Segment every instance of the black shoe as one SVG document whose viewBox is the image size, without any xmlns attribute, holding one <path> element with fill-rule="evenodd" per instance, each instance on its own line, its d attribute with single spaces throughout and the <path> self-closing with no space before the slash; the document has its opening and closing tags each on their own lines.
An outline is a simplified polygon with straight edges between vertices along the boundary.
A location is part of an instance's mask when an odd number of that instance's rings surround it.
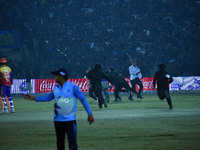
<svg viewBox="0 0 200 150">
<path fill-rule="evenodd" d="M 102 109 L 102 105 L 99 105 L 99 108 Z"/>
<path fill-rule="evenodd" d="M 142 99 L 144 98 L 140 95 L 139 95 L 136 97 Z"/>
<path fill-rule="evenodd" d="M 130 95 L 128 99 L 131 101 L 133 101 L 132 95 L 131 97 Z"/>
<path fill-rule="evenodd" d="M 173 108 L 172 104 L 169 108 L 169 109 L 173 109 Z"/>
</svg>

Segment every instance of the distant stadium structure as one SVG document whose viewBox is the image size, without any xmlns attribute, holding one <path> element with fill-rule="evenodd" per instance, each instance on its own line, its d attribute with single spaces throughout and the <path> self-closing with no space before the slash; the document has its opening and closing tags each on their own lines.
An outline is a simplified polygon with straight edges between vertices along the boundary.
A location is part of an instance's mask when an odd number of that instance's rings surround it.
<svg viewBox="0 0 200 150">
<path fill-rule="evenodd" d="M 25 71 L 29 68 L 33 68 L 35 79 L 50 78 L 49 71 L 59 67 L 64 67 L 68 69 L 70 73 L 70 78 L 83 78 L 87 69 L 97 63 L 102 64 L 105 72 L 111 67 L 120 72 L 126 77 L 129 77 L 128 70 L 128 66 L 131 64 L 130 59 L 136 59 L 144 77 L 152 77 L 157 69 L 156 66 L 160 63 L 166 64 L 172 75 L 176 77 L 181 76 L 200 76 L 200 52 L 199 54 L 200 46 L 200 18 L 199 14 L 200 10 L 200 6 L 199 1 L 181 0 L 174 1 L 170 0 L 145 1 L 143 0 L 115 0 L 111 1 L 105 0 L 97 1 L 93 0 L 89 1 L 77 0 L 60 1 L 54 0 L 49 1 L 41 0 L 30 1 L 26 0 L 17 0 L 13 1 L 9 0 L 0 0 L 0 56 L 7 58 L 10 66 L 13 70 L 15 79 L 25 78 Z M 13 47 L 5 47 L 5 43 L 2 33 L 15 31 L 19 34 L 15 36 L 9 36 L 9 40 L 11 45 L 16 41 Z M 20 39 L 20 41 L 14 39 L 15 38 Z"/>
</svg>

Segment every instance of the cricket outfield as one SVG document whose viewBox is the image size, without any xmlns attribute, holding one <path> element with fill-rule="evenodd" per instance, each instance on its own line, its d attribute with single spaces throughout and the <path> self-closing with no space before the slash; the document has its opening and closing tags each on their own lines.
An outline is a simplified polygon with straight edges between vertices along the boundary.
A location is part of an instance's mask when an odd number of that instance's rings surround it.
<svg viewBox="0 0 200 150">
<path fill-rule="evenodd" d="M 145 94 L 143 99 L 141 100 L 134 97 L 135 101 L 134 102 L 128 101 L 128 95 L 122 95 L 123 101 L 121 102 L 110 102 L 107 109 L 105 107 L 101 110 L 97 107 L 97 103 L 87 96 L 86 96 L 93 111 L 95 121 L 91 126 L 87 122 L 87 115 L 79 100 L 78 105 L 77 122 L 78 130 L 78 146 L 80 150 L 162 150 L 199 150 L 200 144 L 200 93 L 175 93 L 171 95 L 174 107 L 174 110 L 169 110 L 166 100 L 163 101 L 159 101 L 156 94 Z M 53 102 L 38 103 L 25 100 L 21 97 L 13 96 L 16 113 L 12 114 L 4 114 L 0 113 L 0 150 L 56 150 L 56 140 L 53 122 Z M 110 100 L 114 99 L 113 95 L 110 95 Z M 66 141 L 66 150 L 67 148 L 67 139 Z"/>
</svg>

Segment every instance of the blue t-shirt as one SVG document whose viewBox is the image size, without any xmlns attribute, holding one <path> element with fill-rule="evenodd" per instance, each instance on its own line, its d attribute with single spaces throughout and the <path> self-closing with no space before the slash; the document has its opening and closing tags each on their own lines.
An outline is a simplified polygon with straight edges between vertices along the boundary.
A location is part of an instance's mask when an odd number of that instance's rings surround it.
<svg viewBox="0 0 200 150">
<path fill-rule="evenodd" d="M 55 99 L 54 112 L 54 121 L 71 121 L 76 120 L 77 104 L 77 98 L 80 100 L 88 114 L 89 115 L 93 114 L 92 113 L 91 109 L 84 95 L 78 86 L 68 81 L 65 84 L 64 82 L 62 89 L 60 85 L 57 85 L 55 86 L 50 94 L 43 96 L 36 97 L 36 102 L 41 102 L 50 101 L 53 99 Z"/>
</svg>

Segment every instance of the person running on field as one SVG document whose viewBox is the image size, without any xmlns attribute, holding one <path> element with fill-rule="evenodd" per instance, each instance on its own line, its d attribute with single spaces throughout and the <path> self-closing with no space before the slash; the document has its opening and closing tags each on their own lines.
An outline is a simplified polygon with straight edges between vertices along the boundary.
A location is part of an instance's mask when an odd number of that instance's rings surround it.
<svg viewBox="0 0 200 150">
<path fill-rule="evenodd" d="M 130 87 L 128 83 L 122 75 L 123 74 L 120 74 L 113 69 L 115 68 L 110 68 L 109 73 L 107 74 L 109 78 L 110 78 L 113 83 L 115 88 L 114 90 L 114 94 L 115 98 L 114 102 L 121 101 L 122 101 L 121 97 L 119 96 L 119 92 L 126 92 L 130 91 L 134 92 L 134 90 Z M 123 88 L 127 89 L 125 90 L 121 89 Z M 132 98 L 131 102 L 133 100 Z"/>
<path fill-rule="evenodd" d="M 86 76 L 91 82 L 92 90 L 97 98 L 98 98 L 98 104 L 100 109 L 101 109 L 103 104 L 104 104 L 104 107 L 107 108 L 107 103 L 104 99 L 102 93 L 102 88 L 101 81 L 102 79 L 106 79 L 108 81 L 112 84 L 112 82 L 105 73 L 102 72 L 102 68 L 103 69 L 100 64 L 96 64 L 93 70 L 92 68 L 86 75 Z"/>
<path fill-rule="evenodd" d="M 159 71 L 156 72 L 154 76 L 153 83 L 153 88 L 154 90 L 157 82 L 157 93 L 160 100 L 162 100 L 166 98 L 167 102 L 169 106 L 169 109 L 173 109 L 171 98 L 169 92 L 169 84 L 173 82 L 173 78 L 172 77 L 169 73 L 165 71 L 165 66 L 164 64 L 160 64 L 159 67 Z"/>
<path fill-rule="evenodd" d="M 92 90 L 91 82 L 88 78 L 89 85 L 89 96 L 95 100 L 96 103 L 97 101 L 97 99 Z M 86 75 L 91 69 L 90 67 L 87 71 L 86 69 Z M 83 78 L 87 78 L 86 76 Z"/>
</svg>

